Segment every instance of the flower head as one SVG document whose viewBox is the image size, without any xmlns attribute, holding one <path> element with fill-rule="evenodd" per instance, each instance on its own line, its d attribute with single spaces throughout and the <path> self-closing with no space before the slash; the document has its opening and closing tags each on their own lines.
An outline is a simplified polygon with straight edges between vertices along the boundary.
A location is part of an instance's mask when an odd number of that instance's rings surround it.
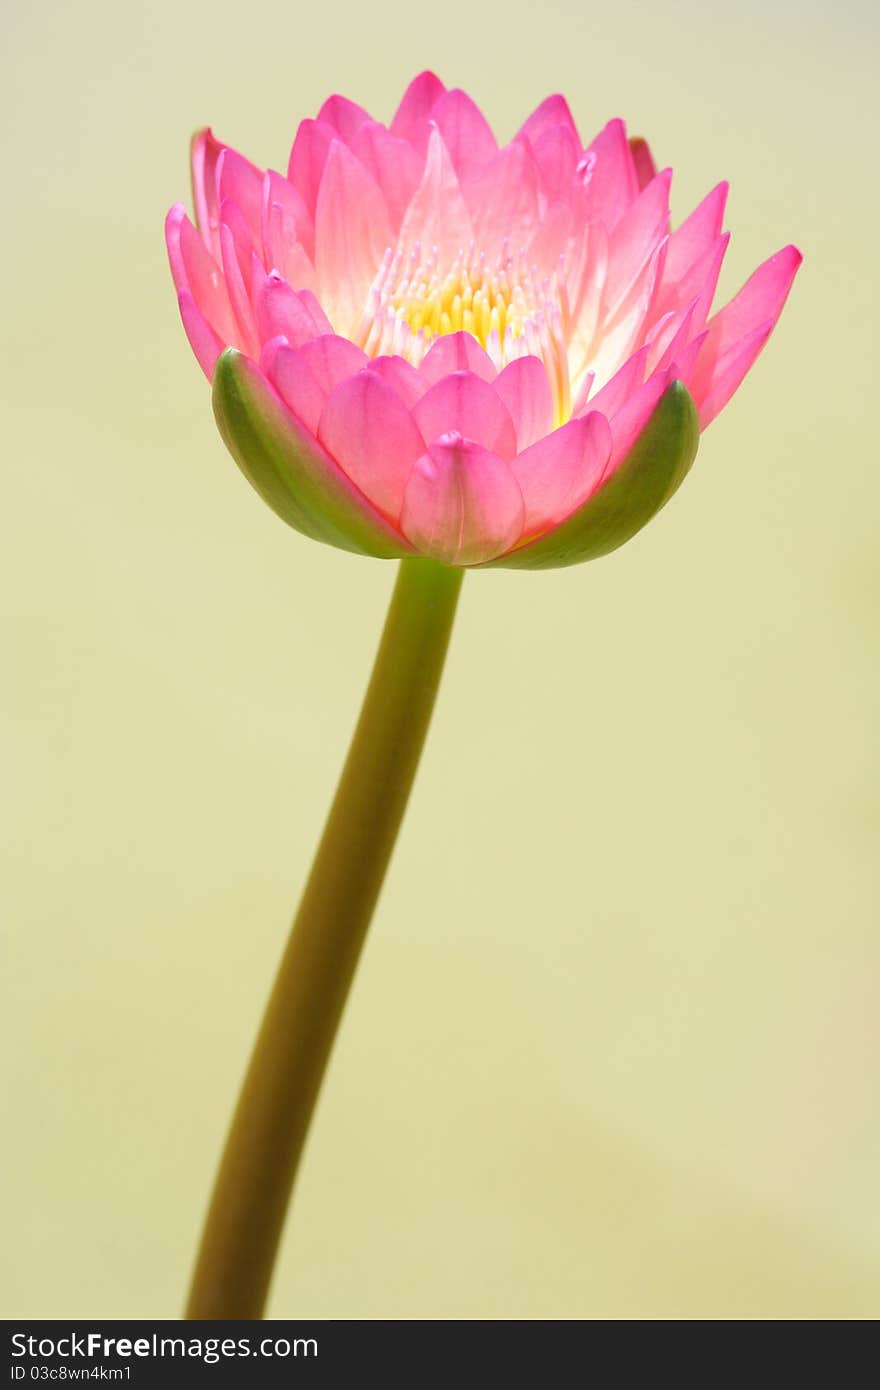
<svg viewBox="0 0 880 1390">
<path fill-rule="evenodd" d="M 298 128 L 286 175 L 261 171 L 206 130 L 194 137 L 192 156 L 196 227 L 178 203 L 167 216 L 167 243 L 183 321 L 194 352 L 214 386 L 215 413 L 224 439 L 246 476 L 282 518 L 306 534 L 353 551 L 382 556 L 427 555 L 450 565 L 550 566 L 573 563 L 611 551 L 642 527 L 676 489 L 694 459 L 699 435 L 739 386 L 776 323 L 802 257 L 791 245 L 764 262 L 729 305 L 709 316 L 728 236 L 721 230 L 727 187 L 720 183 L 675 231 L 669 231 L 670 170 L 657 172 L 645 141 L 628 139 L 622 121 L 612 120 L 585 149 L 563 97 L 549 97 L 502 148 L 473 100 L 426 72 L 412 81 L 387 129 L 350 100 L 335 95 Z"/>
</svg>

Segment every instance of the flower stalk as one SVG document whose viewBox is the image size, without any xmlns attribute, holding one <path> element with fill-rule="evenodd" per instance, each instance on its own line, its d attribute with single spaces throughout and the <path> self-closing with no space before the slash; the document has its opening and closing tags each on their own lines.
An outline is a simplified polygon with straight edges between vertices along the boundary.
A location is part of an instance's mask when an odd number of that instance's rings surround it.
<svg viewBox="0 0 880 1390">
<path fill-rule="evenodd" d="M 375 665 L 336 794 L 248 1066 L 211 1197 L 186 1312 L 188 1319 L 258 1319 L 262 1317 L 288 1204 L 318 1093 L 366 934 L 402 820 L 434 706 L 464 572 L 424 559 L 402 560 Z"/>
</svg>

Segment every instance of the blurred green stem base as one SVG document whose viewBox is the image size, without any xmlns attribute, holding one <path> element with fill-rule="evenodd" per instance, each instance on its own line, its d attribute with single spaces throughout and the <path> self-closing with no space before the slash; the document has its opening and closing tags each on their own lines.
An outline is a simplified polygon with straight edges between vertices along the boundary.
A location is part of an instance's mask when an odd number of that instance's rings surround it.
<svg viewBox="0 0 880 1390">
<path fill-rule="evenodd" d="M 185 1317 L 189 1319 L 258 1319 L 262 1316 L 291 1191 L 319 1089 L 369 924 L 399 830 L 433 710 L 464 572 L 421 559 L 404 559 L 401 564 L 371 678 L 341 779 L 255 1044 L 228 1135 L 207 1214 Z"/>
</svg>

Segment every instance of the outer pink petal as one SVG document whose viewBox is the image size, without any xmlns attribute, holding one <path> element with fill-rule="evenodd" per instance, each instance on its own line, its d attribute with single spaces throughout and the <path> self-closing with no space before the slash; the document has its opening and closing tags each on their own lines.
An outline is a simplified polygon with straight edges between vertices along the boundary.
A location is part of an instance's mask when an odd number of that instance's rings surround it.
<svg viewBox="0 0 880 1390">
<path fill-rule="evenodd" d="M 419 399 L 425 394 L 428 384 L 417 369 L 402 356 L 384 355 L 368 360 L 369 370 L 379 375 L 396 393 L 410 411 Z"/>
<path fill-rule="evenodd" d="M 262 200 L 263 173 L 237 152 L 227 147 L 221 152 L 217 164 L 217 191 L 220 204 L 229 199 L 238 205 L 246 221 L 255 249 L 261 246 Z"/>
<path fill-rule="evenodd" d="M 303 200 L 311 216 L 314 217 L 319 190 L 331 144 L 337 137 L 333 127 L 326 123 L 308 119 L 300 123 L 293 144 L 288 165 L 288 178 Z"/>
<path fill-rule="evenodd" d="M 390 131 L 394 135 L 407 140 L 423 153 L 427 145 L 428 135 L 428 120 L 435 104 L 446 90 L 443 83 L 431 71 L 424 71 L 412 80 L 407 88 L 390 125 Z"/>
<path fill-rule="evenodd" d="M 415 464 L 407 483 L 400 525 L 408 539 L 423 552 L 449 565 L 469 565 L 488 560 L 512 548 L 522 533 L 524 508 L 520 490 L 509 465 L 478 445 L 452 433 L 434 442 Z"/>
<path fill-rule="evenodd" d="M 327 309 L 335 329 L 354 337 L 366 306 L 369 289 L 392 238 L 387 206 L 378 185 L 361 163 L 341 141 L 336 140 L 330 148 L 318 196 L 315 218 L 316 232 L 315 261 L 321 300 Z"/>
<path fill-rule="evenodd" d="M 441 335 L 433 341 L 419 368 L 420 373 L 427 384 L 432 385 L 451 373 L 459 371 L 469 371 L 489 382 L 497 377 L 497 369 L 486 351 L 469 332 L 460 331 L 454 333 Z"/>
<path fill-rule="evenodd" d="M 215 253 L 219 255 L 219 204 L 216 185 L 216 167 L 220 154 L 225 147 L 214 136 L 209 127 L 194 134 L 191 144 L 191 165 L 193 193 L 198 228 L 206 246 Z"/>
<path fill-rule="evenodd" d="M 183 290 L 178 293 L 178 301 L 181 317 L 189 342 L 198 361 L 210 382 L 218 357 L 226 346 L 207 322 L 197 307 L 189 291 Z"/>
<path fill-rule="evenodd" d="M 583 214 L 587 221 L 600 220 L 611 231 L 638 194 L 638 182 L 623 120 L 615 119 L 608 123 L 587 148 L 578 170 L 584 187 Z"/>
<path fill-rule="evenodd" d="M 411 414 L 399 397 L 375 372 L 365 370 L 338 385 L 328 399 L 321 417 L 318 438 L 348 475 L 380 511 L 396 523 L 400 515 L 404 491 L 413 463 L 424 451 L 424 442 Z"/>
<path fill-rule="evenodd" d="M 710 322 L 706 352 L 717 359 L 740 339 L 768 320 L 775 323 L 781 312 L 803 257 L 795 246 L 787 246 L 771 257 L 757 269 L 738 293 Z"/>
<path fill-rule="evenodd" d="M 538 357 L 525 356 L 513 360 L 498 376 L 494 383 L 494 389 L 509 411 L 516 432 L 517 448 L 522 452 L 553 429 L 553 399 L 546 368 Z"/>
<path fill-rule="evenodd" d="M 424 171 L 421 181 L 405 213 L 398 240 L 402 248 L 409 249 L 419 242 L 425 247 L 436 247 L 441 257 L 454 257 L 462 248 L 467 248 L 474 235 L 470 217 L 456 172 L 438 127 L 432 124 Z"/>
<path fill-rule="evenodd" d="M 322 105 L 316 118 L 319 122 L 324 122 L 332 126 L 336 132 L 347 144 L 351 145 L 358 130 L 363 124 L 372 120 L 368 112 L 358 104 L 341 95 L 331 95 Z"/>
<path fill-rule="evenodd" d="M 546 132 L 563 127 L 580 145 L 580 138 L 567 101 L 562 95 L 555 94 L 545 98 L 519 129 L 518 135 L 527 137 L 534 145 Z"/>
<path fill-rule="evenodd" d="M 473 176 L 486 166 L 497 152 L 497 142 L 489 125 L 479 108 L 465 92 L 459 89 L 452 89 L 442 94 L 433 106 L 431 118 L 438 126 L 459 178 L 463 181 Z"/>
<path fill-rule="evenodd" d="M 284 339 L 274 339 L 265 347 L 262 362 L 263 368 L 290 408 L 312 432 L 316 434 L 326 400 L 340 382 L 360 372 L 367 363 L 366 355 L 349 340 L 333 335 L 322 335 L 298 349 L 291 349 Z"/>
<path fill-rule="evenodd" d="M 711 373 L 705 375 L 698 365 L 693 393 L 699 408 L 700 425 L 703 430 L 712 422 L 737 389 L 766 343 L 775 325 L 775 320 L 768 320 L 738 341 L 719 359 L 714 363 Z M 682 375 L 687 383 L 687 377 L 683 370 Z"/>
<path fill-rule="evenodd" d="M 421 178 L 424 161 L 407 141 L 393 136 L 379 122 L 369 122 L 360 126 L 352 143 L 353 151 L 374 177 L 386 200 L 393 230 L 397 232 Z"/>
<path fill-rule="evenodd" d="M 688 272 L 695 262 L 705 256 L 716 243 L 722 231 L 724 213 L 729 187 L 728 182 L 721 182 L 712 190 L 676 230 L 671 234 L 664 273 L 664 285 L 675 285 Z"/>
<path fill-rule="evenodd" d="M 178 291 L 188 291 L 203 317 L 208 321 L 224 343 L 237 345 L 239 336 L 221 269 L 186 215 L 182 204 L 177 204 L 170 211 L 166 219 L 166 243 L 173 277 Z"/>
<path fill-rule="evenodd" d="M 510 466 L 521 489 L 525 507 L 524 536 L 530 536 L 562 521 L 584 502 L 601 483 L 611 451 L 612 437 L 608 423 L 602 414 L 593 411 L 586 418 L 570 421 L 518 455 Z"/>
<path fill-rule="evenodd" d="M 264 344 L 260 357 L 260 368 L 282 398 L 284 402 L 306 429 L 316 436 L 321 413 L 326 402 L 326 395 L 310 370 L 301 357 L 301 349 L 292 349 L 284 337 L 280 335 Z"/>
<path fill-rule="evenodd" d="M 509 412 L 491 385 L 470 372 L 455 372 L 433 385 L 413 408 L 413 416 L 425 441 L 429 443 L 451 432 L 456 432 L 505 459 L 512 459 L 516 453 L 516 432 Z"/>
<path fill-rule="evenodd" d="M 279 335 L 285 336 L 293 347 L 299 347 L 311 339 L 323 334 L 331 334 L 333 329 L 314 296 L 309 291 L 295 291 L 275 273 L 268 276 L 259 294 L 256 308 L 257 324 L 261 340 L 265 341 Z"/>
</svg>

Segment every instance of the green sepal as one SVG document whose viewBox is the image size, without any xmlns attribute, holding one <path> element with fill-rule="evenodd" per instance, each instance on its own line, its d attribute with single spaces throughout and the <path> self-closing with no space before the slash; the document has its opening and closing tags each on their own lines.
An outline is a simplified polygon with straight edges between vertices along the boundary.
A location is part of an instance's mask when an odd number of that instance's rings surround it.
<svg viewBox="0 0 880 1390">
<path fill-rule="evenodd" d="M 351 552 L 382 558 L 402 557 L 413 552 L 281 402 L 256 366 L 236 349 L 228 348 L 219 357 L 213 375 L 213 409 L 222 438 L 245 477 L 280 518 L 308 537 Z"/>
<path fill-rule="evenodd" d="M 699 419 L 693 400 L 682 382 L 675 380 L 668 386 L 631 450 L 604 485 L 567 520 L 539 538 L 482 566 L 530 569 L 554 568 L 577 564 L 610 553 L 634 536 L 672 496 L 687 474 L 696 455 L 699 439 Z"/>
</svg>

